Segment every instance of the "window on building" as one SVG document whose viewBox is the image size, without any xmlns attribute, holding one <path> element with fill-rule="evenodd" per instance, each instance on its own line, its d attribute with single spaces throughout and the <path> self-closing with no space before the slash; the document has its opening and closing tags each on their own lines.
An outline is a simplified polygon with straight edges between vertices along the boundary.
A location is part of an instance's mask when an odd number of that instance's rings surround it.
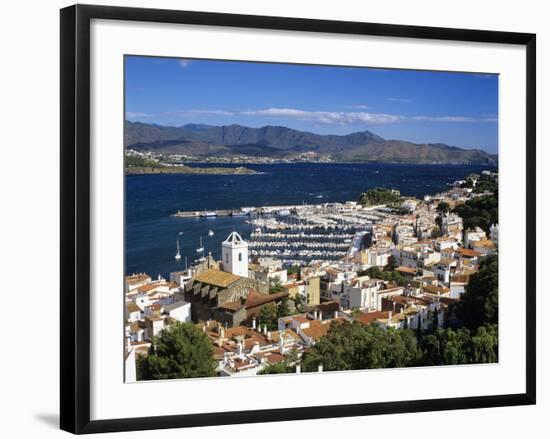
<svg viewBox="0 0 550 439">
<path fill-rule="evenodd" d="M 230 254 L 226 253 L 226 257 L 225 260 L 226 258 L 226 263 L 229 263 L 229 255 Z"/>
<path fill-rule="evenodd" d="M 238 258 L 239 262 L 242 261 L 242 253 L 239 253 Z"/>
</svg>

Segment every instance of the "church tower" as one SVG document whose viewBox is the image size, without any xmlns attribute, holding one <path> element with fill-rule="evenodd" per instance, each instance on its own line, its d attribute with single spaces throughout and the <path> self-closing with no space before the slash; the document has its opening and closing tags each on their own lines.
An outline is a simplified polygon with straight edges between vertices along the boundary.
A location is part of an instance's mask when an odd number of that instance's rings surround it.
<svg viewBox="0 0 550 439">
<path fill-rule="evenodd" d="M 225 241 L 222 242 L 222 258 L 223 270 L 242 277 L 248 277 L 248 243 L 242 239 L 242 237 L 236 232 L 232 232 Z"/>
</svg>

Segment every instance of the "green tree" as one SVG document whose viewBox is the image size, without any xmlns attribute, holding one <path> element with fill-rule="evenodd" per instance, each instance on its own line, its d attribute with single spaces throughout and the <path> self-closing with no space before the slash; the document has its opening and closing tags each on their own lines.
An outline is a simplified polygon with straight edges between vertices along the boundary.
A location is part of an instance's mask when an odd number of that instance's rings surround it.
<svg viewBox="0 0 550 439">
<path fill-rule="evenodd" d="M 297 313 L 301 313 L 304 312 L 304 301 L 302 296 L 300 295 L 302 294 L 296 294 L 294 298 L 293 299 L 295 304 L 295 308 Z"/>
<path fill-rule="evenodd" d="M 460 185 L 461 188 L 473 188 L 473 180 L 470 178 L 468 178 L 465 182 Z"/>
<path fill-rule="evenodd" d="M 446 365 L 467 364 L 470 360 L 467 352 L 467 348 L 469 340 L 469 334 L 467 330 L 462 329 L 457 331 L 439 329 L 425 336 L 421 344 L 424 356 L 422 362 L 426 365 Z"/>
<path fill-rule="evenodd" d="M 437 205 L 437 212 L 440 214 L 444 214 L 450 211 L 450 206 L 448 202 L 442 201 Z"/>
<path fill-rule="evenodd" d="M 464 229 L 473 229 L 478 226 L 488 233 L 491 225 L 498 223 L 498 192 L 496 189 L 493 195 L 477 197 L 469 200 L 462 204 L 455 207 L 454 212 L 458 214 L 463 220 Z"/>
<path fill-rule="evenodd" d="M 383 275 L 382 271 L 379 267 L 375 266 L 372 266 L 367 269 L 360 272 L 359 275 L 367 275 L 372 278 L 374 278 L 381 279 Z"/>
<path fill-rule="evenodd" d="M 277 276 L 276 278 L 270 280 L 269 283 L 269 293 L 271 294 L 280 292 L 283 288 L 280 280 Z"/>
<path fill-rule="evenodd" d="M 432 230 L 431 234 L 431 238 L 435 239 L 441 237 L 442 235 L 441 229 L 439 226 L 435 226 Z"/>
<path fill-rule="evenodd" d="M 468 331 L 464 329 L 454 330 L 448 329 L 446 330 L 438 330 L 437 333 L 439 336 L 441 353 L 442 355 L 442 364 L 448 365 L 465 364 L 471 363 L 469 349 L 471 341 L 470 336 Z"/>
<path fill-rule="evenodd" d="M 439 340 L 437 336 L 433 334 L 428 334 L 424 336 L 423 335 L 421 344 L 423 352 L 423 363 L 428 366 L 433 365 L 438 365 L 442 364 L 442 357 L 440 349 L 440 345 Z"/>
<path fill-rule="evenodd" d="M 137 167 L 152 167 L 154 168 L 163 166 L 159 163 L 159 162 L 147 159 L 142 157 L 132 156 L 126 156 L 125 158 L 125 162 L 126 168 Z"/>
<path fill-rule="evenodd" d="M 358 273 L 360 275 L 367 275 L 371 278 L 375 278 L 394 283 L 401 286 L 406 286 L 409 282 L 409 280 L 389 266 L 386 266 L 387 270 L 382 271 L 379 267 L 375 266 L 369 268 Z"/>
<path fill-rule="evenodd" d="M 136 379 L 139 381 L 148 379 L 147 357 L 146 355 L 136 354 Z"/>
<path fill-rule="evenodd" d="M 267 329 L 271 331 L 278 329 L 278 311 L 277 306 L 273 303 L 268 303 L 261 308 L 259 315 L 259 321 L 261 325 L 267 325 Z"/>
<path fill-rule="evenodd" d="M 139 369 L 142 378 L 151 380 L 162 379 L 191 378 L 216 376 L 216 364 L 213 358 L 213 345 L 205 334 L 193 324 L 176 322 L 168 328 L 161 331 L 158 336 L 153 338 L 151 347 L 144 363 L 140 363 Z"/>
<path fill-rule="evenodd" d="M 422 341 L 424 334 L 424 332 L 422 326 L 422 317 L 420 314 L 418 317 L 418 321 L 417 326 L 415 330 L 416 337 L 419 342 Z"/>
<path fill-rule="evenodd" d="M 488 325 L 490 326 L 478 328 L 473 335 L 468 329 L 463 328 L 456 330 L 450 328 L 444 329 L 439 329 L 431 334 L 425 335 L 422 340 L 421 345 L 421 349 L 423 353 L 422 364 L 429 365 L 450 365 L 480 363 L 492 363 L 498 361 L 498 329 L 496 325 Z"/>
<path fill-rule="evenodd" d="M 468 328 L 475 329 L 483 325 L 498 323 L 498 255 L 492 255 L 485 258 L 481 261 L 479 271 L 473 274 L 470 278 L 465 291 L 456 307 L 456 315 L 464 324 Z"/>
<path fill-rule="evenodd" d="M 293 265 L 287 268 L 287 274 L 290 275 L 296 274 L 297 276 L 297 280 L 300 280 L 301 278 L 301 266 L 297 265 Z"/>
<path fill-rule="evenodd" d="M 439 321 L 437 309 L 432 312 L 432 319 L 431 326 L 433 331 L 435 331 L 439 326 Z"/>
<path fill-rule="evenodd" d="M 375 188 L 361 194 L 359 199 L 359 203 L 365 206 L 386 204 L 387 205 L 397 204 L 400 200 L 400 196 L 392 192 L 391 190 L 383 188 Z"/>
<path fill-rule="evenodd" d="M 392 255 L 388 257 L 388 264 L 384 267 L 384 271 L 391 271 L 395 270 L 396 267 L 397 269 L 397 262 L 394 256 Z"/>
<path fill-rule="evenodd" d="M 473 192 L 476 193 L 490 192 L 494 194 L 498 192 L 498 184 L 495 180 L 493 176 L 489 175 L 481 174 L 478 180 L 476 185 L 473 189 Z"/>
<path fill-rule="evenodd" d="M 285 299 L 281 301 L 277 307 L 277 314 L 278 318 L 282 317 L 286 317 L 290 315 L 290 309 L 289 304 L 287 299 Z"/>
<path fill-rule="evenodd" d="M 498 329 L 497 325 L 489 325 L 486 327 L 479 327 L 471 339 L 471 363 L 493 363 L 498 362 Z"/>
<path fill-rule="evenodd" d="M 285 361 L 281 361 L 272 365 L 269 365 L 264 368 L 259 372 L 258 371 L 258 375 L 277 374 L 287 373 L 291 373 L 295 372 L 295 368 L 289 365 L 287 365 Z"/>
<path fill-rule="evenodd" d="M 409 366 L 418 364 L 420 353 L 414 333 L 410 330 L 396 330 L 390 327 L 386 330 L 374 325 L 366 326 L 358 322 L 344 322 L 340 323 L 333 323 L 328 333 L 305 354 L 302 361 L 304 371 L 316 371 L 319 365 L 323 365 L 324 370 L 346 370 Z"/>
</svg>

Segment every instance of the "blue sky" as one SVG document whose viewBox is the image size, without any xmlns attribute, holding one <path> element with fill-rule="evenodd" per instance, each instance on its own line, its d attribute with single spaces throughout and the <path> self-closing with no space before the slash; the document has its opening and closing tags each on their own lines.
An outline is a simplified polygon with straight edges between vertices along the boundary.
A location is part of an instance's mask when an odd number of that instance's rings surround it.
<svg viewBox="0 0 550 439">
<path fill-rule="evenodd" d="M 396 139 L 422 143 L 444 143 L 465 148 L 479 148 L 496 154 L 498 146 L 498 75 L 318 66 L 127 56 L 125 61 L 126 115 L 127 120 L 164 125 L 179 126 L 189 123 L 202 123 L 214 125 L 239 124 L 252 127 L 278 125 L 323 134 L 346 134 L 357 131 L 369 130 L 387 139 Z"/>
</svg>

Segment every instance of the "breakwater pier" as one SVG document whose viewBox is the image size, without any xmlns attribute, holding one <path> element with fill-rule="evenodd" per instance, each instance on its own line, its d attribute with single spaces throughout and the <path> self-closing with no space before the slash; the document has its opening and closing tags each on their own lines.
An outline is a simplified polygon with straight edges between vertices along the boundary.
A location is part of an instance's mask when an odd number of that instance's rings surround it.
<svg viewBox="0 0 550 439">
<path fill-rule="evenodd" d="M 354 251 L 370 245 L 370 232 L 373 224 L 384 219 L 388 215 L 383 206 L 365 208 L 353 201 L 343 203 L 331 203 L 251 207 L 243 207 L 236 209 L 193 211 L 178 211 L 174 216 L 181 218 L 204 218 L 209 220 L 214 227 L 216 217 L 229 216 L 242 217 L 243 221 L 251 226 L 252 231 L 248 239 L 250 254 L 254 256 L 279 258 L 288 263 L 298 263 L 337 260 L 350 255 Z"/>
</svg>

